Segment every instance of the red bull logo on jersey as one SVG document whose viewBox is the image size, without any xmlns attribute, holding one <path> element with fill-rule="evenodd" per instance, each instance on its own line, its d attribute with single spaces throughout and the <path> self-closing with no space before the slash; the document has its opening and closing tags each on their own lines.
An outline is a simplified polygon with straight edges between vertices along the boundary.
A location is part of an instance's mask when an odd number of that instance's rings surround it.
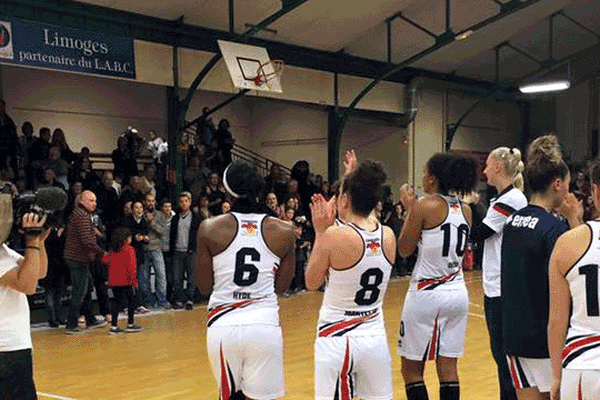
<svg viewBox="0 0 600 400">
<path fill-rule="evenodd" d="M 451 205 L 450 203 L 450 207 L 451 211 L 457 213 L 455 212 L 459 212 L 461 211 L 460 209 L 460 205 L 456 203 L 452 203 Z"/>
<path fill-rule="evenodd" d="M 365 255 L 370 256 L 380 255 L 381 253 L 381 245 L 379 239 L 375 239 L 377 240 L 368 240 L 366 244 L 367 251 Z"/>
<path fill-rule="evenodd" d="M 241 227 L 242 229 L 242 235 L 247 236 L 254 236 L 257 234 L 257 230 L 258 224 L 254 221 L 242 221 Z"/>
</svg>

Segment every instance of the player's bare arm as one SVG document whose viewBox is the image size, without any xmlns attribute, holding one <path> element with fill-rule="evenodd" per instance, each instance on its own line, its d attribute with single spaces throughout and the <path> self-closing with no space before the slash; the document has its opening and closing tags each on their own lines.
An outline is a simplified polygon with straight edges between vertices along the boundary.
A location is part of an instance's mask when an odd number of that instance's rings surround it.
<svg viewBox="0 0 600 400">
<path fill-rule="evenodd" d="M 585 252 L 591 239 L 591 232 L 588 225 L 581 225 L 576 228 L 566 232 L 557 240 L 550 259 L 549 268 L 550 302 L 548 333 L 548 343 L 552 368 L 553 382 L 551 392 L 551 399 L 559 399 L 562 370 L 562 359 L 561 354 L 566 338 L 570 314 L 571 296 L 568 282 L 565 276 L 569 270 Z"/>
<path fill-rule="evenodd" d="M 279 295 L 283 294 L 289 287 L 294 275 L 296 259 L 295 254 L 295 237 L 293 231 L 292 225 L 284 221 L 270 217 L 269 216 L 264 222 L 264 228 L 263 233 L 268 246 L 280 259 L 280 264 L 277 268 L 275 279 L 275 292 Z"/>
<path fill-rule="evenodd" d="M 211 293 L 213 288 L 214 280 L 212 265 L 212 260 L 214 256 L 220 253 L 231 243 L 236 231 L 236 222 L 233 216 L 228 214 L 205 220 L 201 223 L 198 230 L 197 239 L 196 264 L 197 268 L 197 282 L 199 290 L 202 294 L 207 295 Z"/>
</svg>

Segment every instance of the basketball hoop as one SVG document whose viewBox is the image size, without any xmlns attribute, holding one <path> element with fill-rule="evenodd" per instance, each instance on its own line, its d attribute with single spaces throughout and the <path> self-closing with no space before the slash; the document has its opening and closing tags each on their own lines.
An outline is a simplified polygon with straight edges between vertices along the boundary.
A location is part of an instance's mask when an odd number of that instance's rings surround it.
<svg viewBox="0 0 600 400">
<path fill-rule="evenodd" d="M 269 82 L 275 79 L 279 80 L 283 71 L 284 63 L 282 60 L 271 60 L 271 61 L 261 64 L 257 70 L 256 76 L 254 80 L 255 85 L 259 87 L 266 83 L 269 87 Z"/>
</svg>

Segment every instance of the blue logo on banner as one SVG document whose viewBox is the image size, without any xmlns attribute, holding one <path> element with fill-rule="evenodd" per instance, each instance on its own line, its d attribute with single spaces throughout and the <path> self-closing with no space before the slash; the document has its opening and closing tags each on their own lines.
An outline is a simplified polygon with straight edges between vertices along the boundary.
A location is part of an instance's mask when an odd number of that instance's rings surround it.
<svg viewBox="0 0 600 400">
<path fill-rule="evenodd" d="M 29 66 L 133 79 L 136 77 L 133 39 L 99 33 L 20 20 L 11 20 L 12 28 L 12 52 L 14 56 L 12 60 L 0 60 L 7 63 Z M 11 40 L 9 31 L 0 24 L 0 49 L 9 44 Z"/>
</svg>

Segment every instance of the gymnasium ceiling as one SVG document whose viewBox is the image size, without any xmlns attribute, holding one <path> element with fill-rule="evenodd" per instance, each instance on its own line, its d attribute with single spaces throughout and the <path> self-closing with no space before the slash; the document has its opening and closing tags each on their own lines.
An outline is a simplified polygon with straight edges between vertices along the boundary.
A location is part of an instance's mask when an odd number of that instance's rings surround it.
<svg viewBox="0 0 600 400">
<path fill-rule="evenodd" d="M 549 59 L 550 18 L 553 22 L 552 59 L 562 59 L 598 44 L 600 31 L 600 0 L 539 0 L 533 4 L 475 31 L 466 41 L 454 41 L 409 66 L 454 76 L 490 82 L 495 82 L 497 64 L 500 82 L 510 83 L 540 68 L 540 64 Z M 330 52 L 343 52 L 356 57 L 384 62 L 388 62 L 388 20 L 399 13 L 437 36 L 446 32 L 446 14 L 447 0 L 308 0 L 267 27 L 273 31 L 261 31 L 256 36 L 265 40 Z M 229 0 L 82 0 L 82 2 L 169 20 L 176 20 L 182 16 L 186 24 L 228 32 L 230 28 Z M 450 30 L 458 33 L 499 13 L 502 6 L 520 4 L 523 0 L 450 0 Z M 392 18 L 389 27 L 391 34 L 391 62 L 399 63 L 435 44 L 435 37 L 399 18 Z M 235 33 L 241 33 L 282 8 L 282 0 L 233 0 Z M 496 64 L 496 52 L 500 60 Z M 494 49 L 500 45 L 500 51 Z"/>
</svg>

